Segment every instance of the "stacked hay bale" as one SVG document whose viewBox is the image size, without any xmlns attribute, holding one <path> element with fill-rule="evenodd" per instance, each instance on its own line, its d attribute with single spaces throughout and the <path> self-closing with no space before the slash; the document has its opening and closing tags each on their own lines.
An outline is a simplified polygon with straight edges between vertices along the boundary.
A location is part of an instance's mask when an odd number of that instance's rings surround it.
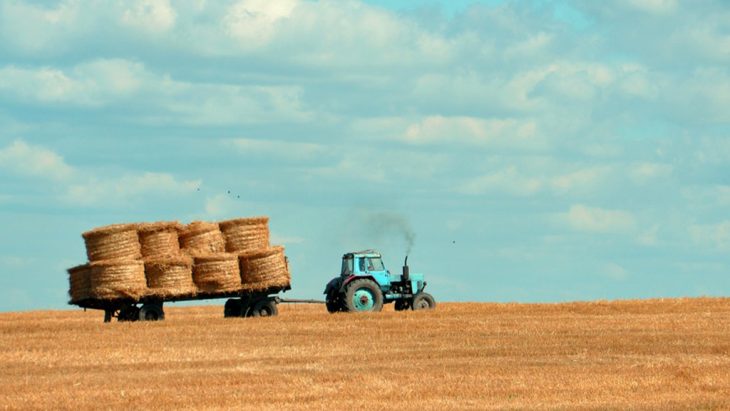
<svg viewBox="0 0 730 411">
<path fill-rule="evenodd" d="M 220 223 L 196 221 L 184 226 L 176 221 L 133 224 L 118 224 L 102 227 L 83 233 L 89 263 L 68 269 L 70 303 L 78 303 L 88 299 L 110 300 L 115 299 L 138 299 L 145 296 L 155 296 L 163 299 L 193 296 L 197 293 L 208 294 L 263 290 L 271 288 L 290 286 L 290 277 L 284 250 L 282 246 L 270 247 L 268 217 L 252 217 L 224 221 Z"/>
<path fill-rule="evenodd" d="M 138 232 L 145 268 L 145 272 L 148 290 L 148 295 L 164 298 L 186 297 L 195 295 L 197 289 L 193 281 L 192 266 L 192 259 L 181 252 L 179 234 L 184 227 L 176 221 L 162 222 L 139 224 Z"/>
<path fill-rule="evenodd" d="M 291 284 L 283 246 L 270 247 L 270 231 L 268 225 L 269 217 L 253 217 L 228 220 L 220 222 L 219 225 L 225 239 L 226 251 L 237 254 L 239 259 L 242 289 L 249 291 L 257 291 L 275 287 L 284 287 Z"/>
<path fill-rule="evenodd" d="M 240 255 L 239 258 L 241 269 L 241 278 L 244 289 L 253 291 L 266 289 L 276 287 L 284 287 L 289 286 L 291 281 L 286 258 L 284 254 L 284 247 L 279 246 L 272 247 Z"/>
<path fill-rule="evenodd" d="M 69 289 L 70 303 L 76 303 L 88 299 L 90 296 L 90 265 L 88 264 L 79 265 L 68 269 L 70 287 Z"/>
<path fill-rule="evenodd" d="M 119 298 L 138 298 L 145 295 L 147 291 L 147 287 L 140 244 L 137 231 L 137 224 L 116 224 L 97 228 L 82 234 L 85 242 L 89 262 L 88 298 L 100 299 L 104 300 Z M 71 294 L 83 294 L 81 290 L 77 288 L 78 284 L 71 281 Z"/>
<path fill-rule="evenodd" d="M 216 254 L 202 255 L 194 256 L 193 275 L 194 281 L 200 292 L 204 293 L 227 292 L 237 291 L 241 289 L 240 273 L 237 254 L 219 253 Z"/>
<path fill-rule="evenodd" d="M 180 244 L 183 251 L 187 254 L 192 256 L 201 255 L 208 255 L 221 253 L 225 252 L 225 240 L 217 223 L 204 222 L 200 221 L 194 221 L 181 229 L 179 234 Z"/>
</svg>

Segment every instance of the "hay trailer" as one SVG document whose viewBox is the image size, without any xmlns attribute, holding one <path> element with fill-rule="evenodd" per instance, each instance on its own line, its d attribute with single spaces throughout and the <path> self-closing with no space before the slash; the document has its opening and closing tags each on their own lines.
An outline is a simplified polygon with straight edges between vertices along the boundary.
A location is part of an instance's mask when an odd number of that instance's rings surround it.
<svg viewBox="0 0 730 411">
<path fill-rule="evenodd" d="M 109 322 L 115 317 L 120 321 L 156 321 L 165 319 L 164 303 L 170 302 L 203 300 L 228 298 L 224 306 L 224 317 L 255 317 L 276 316 L 278 312 L 277 304 L 284 302 L 291 303 L 316 302 L 308 300 L 285 300 L 280 298 L 276 294 L 290 290 L 290 286 L 274 287 L 258 291 L 244 291 L 210 292 L 163 298 L 158 296 L 147 296 L 139 298 L 127 298 L 101 299 L 89 298 L 73 303 L 84 309 L 96 309 L 105 311 L 104 322 Z"/>
</svg>

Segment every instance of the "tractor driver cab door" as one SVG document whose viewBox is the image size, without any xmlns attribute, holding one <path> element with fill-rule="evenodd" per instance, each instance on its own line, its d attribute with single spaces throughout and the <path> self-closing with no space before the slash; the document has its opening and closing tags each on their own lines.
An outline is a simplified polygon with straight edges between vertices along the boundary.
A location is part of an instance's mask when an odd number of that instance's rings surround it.
<svg viewBox="0 0 730 411">
<path fill-rule="evenodd" d="M 360 272 L 366 275 L 372 276 L 381 287 L 383 289 L 387 291 L 390 286 L 390 278 L 388 273 L 384 266 L 381 257 L 361 257 L 358 261 Z"/>
</svg>

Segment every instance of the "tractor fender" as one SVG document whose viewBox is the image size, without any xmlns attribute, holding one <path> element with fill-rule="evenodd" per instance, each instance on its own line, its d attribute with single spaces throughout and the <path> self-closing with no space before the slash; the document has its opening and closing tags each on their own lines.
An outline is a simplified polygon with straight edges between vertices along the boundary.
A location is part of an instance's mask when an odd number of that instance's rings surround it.
<svg viewBox="0 0 730 411">
<path fill-rule="evenodd" d="M 367 279 L 373 282 L 380 288 L 380 286 L 373 276 L 350 276 L 345 279 L 342 284 L 340 288 L 340 292 L 345 292 L 346 289 L 348 284 L 354 280 Z"/>
<path fill-rule="evenodd" d="M 329 295 L 334 291 L 338 291 L 342 288 L 341 287 L 339 283 L 341 282 L 341 277 L 336 277 L 334 278 L 328 282 L 324 291 L 324 294 Z"/>
</svg>

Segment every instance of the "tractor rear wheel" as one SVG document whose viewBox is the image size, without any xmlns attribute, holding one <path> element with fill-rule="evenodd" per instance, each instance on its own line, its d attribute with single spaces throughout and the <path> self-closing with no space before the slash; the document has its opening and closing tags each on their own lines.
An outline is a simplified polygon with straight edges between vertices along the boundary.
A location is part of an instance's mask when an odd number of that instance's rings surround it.
<svg viewBox="0 0 730 411">
<path fill-rule="evenodd" d="M 368 279 L 355 280 L 348 284 L 347 290 L 345 294 L 345 301 L 344 308 L 350 312 L 358 312 L 381 311 L 383 304 L 383 295 L 378 285 L 374 282 Z"/>
<path fill-rule="evenodd" d="M 412 310 L 423 310 L 434 309 L 436 305 L 435 300 L 429 293 L 422 292 L 418 294 L 413 298 Z"/>
<path fill-rule="evenodd" d="M 272 300 L 261 300 L 255 304 L 250 313 L 250 316 L 255 317 L 263 317 L 276 316 L 278 313 L 277 303 Z"/>
</svg>

